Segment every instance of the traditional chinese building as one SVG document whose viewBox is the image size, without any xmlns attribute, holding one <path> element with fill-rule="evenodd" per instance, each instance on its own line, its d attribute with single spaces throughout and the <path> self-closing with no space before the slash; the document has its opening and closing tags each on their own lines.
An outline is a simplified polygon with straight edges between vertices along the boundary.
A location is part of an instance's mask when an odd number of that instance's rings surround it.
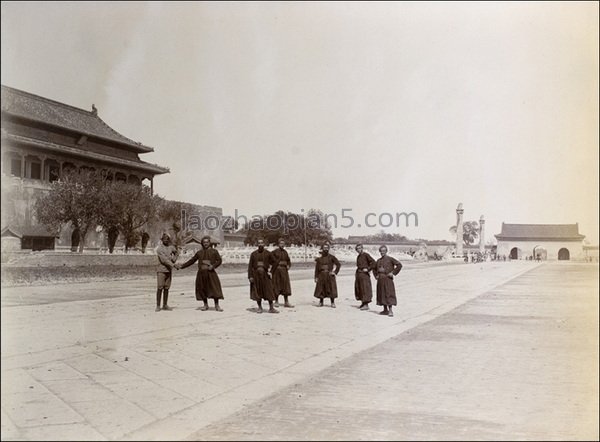
<svg viewBox="0 0 600 442">
<path fill-rule="evenodd" d="M 495 236 L 497 240 L 497 255 L 504 255 L 513 259 L 526 259 L 559 260 L 584 259 L 583 240 L 585 236 L 579 233 L 578 224 L 509 224 L 503 223 L 501 233 Z"/>
<path fill-rule="evenodd" d="M 168 168 L 149 163 L 140 159 L 141 154 L 153 152 L 153 148 L 127 138 L 110 127 L 100 118 L 94 104 L 89 111 L 9 87 L 1 86 L 1 130 L 2 214 L 1 218 L 3 243 L 15 247 L 20 243 L 22 249 L 44 249 L 70 245 L 71 238 L 69 229 L 62 229 L 60 238 L 55 243 L 54 235 L 36 223 L 34 209 L 36 199 L 49 189 L 50 183 L 57 180 L 70 170 L 99 170 L 107 179 L 135 183 L 145 183 L 153 190 L 154 176 L 170 172 Z M 99 247 L 104 240 L 103 235 L 91 232 L 85 243 L 89 247 Z"/>
</svg>

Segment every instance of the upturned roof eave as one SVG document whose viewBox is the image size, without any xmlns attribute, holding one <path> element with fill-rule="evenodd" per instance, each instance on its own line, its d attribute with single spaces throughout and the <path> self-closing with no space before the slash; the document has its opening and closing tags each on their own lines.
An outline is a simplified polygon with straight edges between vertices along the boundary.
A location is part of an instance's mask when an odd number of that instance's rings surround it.
<svg viewBox="0 0 600 442">
<path fill-rule="evenodd" d="M 82 129 L 76 129 L 59 125 L 42 120 L 4 110 L 1 111 L 2 115 L 7 115 L 35 123 L 46 125 L 46 126 L 75 133 L 79 135 L 84 135 L 92 139 L 97 139 L 102 141 L 127 147 L 139 153 L 147 153 L 154 152 L 154 148 L 140 143 L 124 141 L 102 136 Z M 102 120 L 105 125 L 106 123 Z M 111 130 L 115 130 L 111 128 Z"/>
</svg>

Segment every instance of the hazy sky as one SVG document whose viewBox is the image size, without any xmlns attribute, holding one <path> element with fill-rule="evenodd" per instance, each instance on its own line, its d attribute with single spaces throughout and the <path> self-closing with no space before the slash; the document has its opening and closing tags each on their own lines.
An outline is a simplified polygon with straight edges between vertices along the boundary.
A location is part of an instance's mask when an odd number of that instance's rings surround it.
<svg viewBox="0 0 600 442">
<path fill-rule="evenodd" d="M 367 229 L 361 221 L 366 212 L 417 212 L 420 226 L 384 229 L 414 238 L 449 239 L 457 204 L 464 203 L 466 221 L 486 215 L 488 236 L 499 232 L 501 223 L 576 223 L 591 242 L 598 244 L 598 3 L 307 3 L 50 3 L 1 2 L 2 83 L 89 110 L 94 102 L 102 119 L 125 136 L 156 148 L 142 159 L 171 168 L 171 173 L 155 179 L 155 190 L 166 198 L 222 207 L 225 214 L 259 214 L 315 208 L 340 216 L 345 207 L 362 228 L 334 229 L 334 236 L 376 233 L 380 228 Z"/>
</svg>

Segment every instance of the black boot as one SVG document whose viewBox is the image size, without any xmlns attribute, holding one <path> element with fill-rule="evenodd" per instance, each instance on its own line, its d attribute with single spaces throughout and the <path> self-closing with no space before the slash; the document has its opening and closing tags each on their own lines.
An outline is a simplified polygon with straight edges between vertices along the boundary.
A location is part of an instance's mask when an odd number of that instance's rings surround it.
<svg viewBox="0 0 600 442">
<path fill-rule="evenodd" d="M 157 289 L 156 296 L 156 307 L 155 311 L 157 312 L 161 310 L 160 303 L 161 305 L 161 301 L 162 289 Z"/>
<path fill-rule="evenodd" d="M 162 309 L 167 311 L 171 311 L 172 309 L 172 308 L 168 306 L 168 297 L 169 291 L 168 289 L 164 289 L 163 292 L 163 305 Z"/>
</svg>

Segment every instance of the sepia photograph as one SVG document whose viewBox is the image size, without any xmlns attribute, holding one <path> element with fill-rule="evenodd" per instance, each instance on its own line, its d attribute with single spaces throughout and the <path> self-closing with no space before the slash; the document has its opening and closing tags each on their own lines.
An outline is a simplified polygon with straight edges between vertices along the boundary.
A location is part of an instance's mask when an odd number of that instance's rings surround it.
<svg viewBox="0 0 600 442">
<path fill-rule="evenodd" d="M 461 441 L 600 440 L 599 425 L 599 8 L 599 1 L 434 2 L 300 1 L 1 1 L 1 36 L 1 440 L 5 441 L 452 440 Z"/>
</svg>

